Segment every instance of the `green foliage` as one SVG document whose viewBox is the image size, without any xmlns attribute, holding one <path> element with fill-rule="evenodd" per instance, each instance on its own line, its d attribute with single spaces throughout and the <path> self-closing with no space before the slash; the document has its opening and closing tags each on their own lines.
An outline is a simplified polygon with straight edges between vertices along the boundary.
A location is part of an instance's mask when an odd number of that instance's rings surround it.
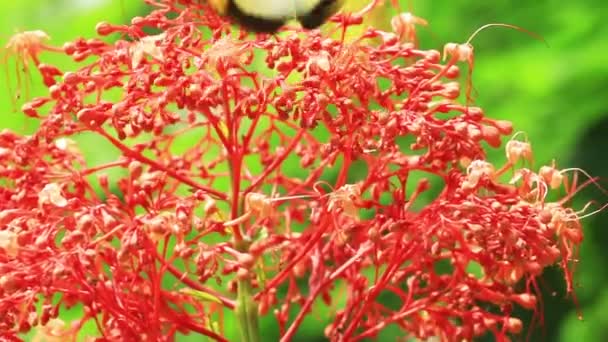
<svg viewBox="0 0 608 342">
<path fill-rule="evenodd" d="M 418 32 L 422 48 L 440 49 L 447 42 L 463 43 L 475 29 L 487 23 L 500 22 L 517 25 L 542 35 L 550 47 L 519 32 L 500 28 L 493 28 L 481 33 L 473 42 L 475 49 L 475 69 L 473 81 L 477 94 L 475 101 L 490 117 L 511 120 L 517 131 L 524 131 L 533 145 L 537 167 L 555 158 L 561 161 L 560 167 L 580 166 L 601 177 L 608 177 L 604 154 L 607 147 L 605 133 L 608 128 L 608 98 L 604 94 L 608 79 L 608 66 L 605 56 L 608 51 L 608 29 L 598 9 L 605 6 L 602 0 L 561 2 L 556 0 L 518 2 L 500 0 L 488 2 L 435 0 L 431 1 L 413 1 L 414 14 L 429 21 L 429 28 L 418 27 Z M 538 336 L 550 340 L 596 340 L 608 335 L 608 323 L 604 309 L 608 304 L 606 264 L 608 257 L 604 244 L 608 242 L 608 235 L 603 228 L 608 215 L 602 213 L 586 221 L 586 239 L 580 254 L 581 261 L 577 271 L 579 303 L 585 320 L 581 323 L 570 299 L 565 299 L 565 290 L 551 285 L 563 275 L 548 271 L 539 285 L 547 295 L 545 302 L 546 321 Z M 0 1 L 0 36 L 3 45 L 15 31 L 40 29 L 51 35 L 50 45 L 58 46 L 79 36 L 92 37 L 98 21 L 121 22 L 145 9 L 139 1 L 115 0 L 28 0 L 28 1 Z M 36 123 L 13 111 L 5 83 L 1 83 L 4 91 L 0 91 L 0 129 L 7 128 L 21 132 L 32 132 Z M 83 136 L 79 142 L 92 163 L 113 159 L 118 153 L 110 148 L 100 148 L 95 137 Z M 296 340 L 307 341 L 322 340 L 323 320 L 327 315 L 318 307 L 314 318 L 306 321 Z M 42 60 L 68 71 L 72 64 L 64 57 L 43 53 Z M 275 341 L 277 332 L 270 316 L 262 321 L 263 336 Z M 586 193 L 576 203 L 579 208 L 592 196 L 600 203 L 606 202 L 608 196 L 598 191 Z M 43 95 L 45 91 L 39 76 L 33 71 L 31 96 Z M 81 311 L 77 308 L 65 313 L 62 317 L 66 322 L 77 318 Z M 231 338 L 234 321 L 226 315 L 225 328 Z M 503 150 L 497 150 L 491 158 L 504 158 Z M 200 341 L 199 337 L 187 336 L 182 341 Z M 14 70 L 14 57 L 4 66 Z M 381 336 L 388 340 L 393 339 L 388 331 Z M 14 73 L 10 87 L 15 88 Z M 408 2 L 402 1 L 403 8 L 408 8 Z"/>
</svg>

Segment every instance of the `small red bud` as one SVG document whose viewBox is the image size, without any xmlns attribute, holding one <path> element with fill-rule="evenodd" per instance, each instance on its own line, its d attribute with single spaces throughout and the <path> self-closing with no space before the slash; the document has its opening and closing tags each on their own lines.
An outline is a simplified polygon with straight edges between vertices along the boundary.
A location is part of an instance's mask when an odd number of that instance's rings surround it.
<svg viewBox="0 0 608 342">
<path fill-rule="evenodd" d="M 101 36 L 106 36 L 113 33 L 117 31 L 116 26 L 104 21 L 105 22 L 100 22 L 96 25 L 95 29 L 97 33 Z"/>
<path fill-rule="evenodd" d="M 490 146 L 495 147 L 499 147 L 501 144 L 501 136 L 499 130 L 492 126 L 489 126 L 485 125 L 481 127 L 482 129 L 482 134 L 483 138 Z"/>
</svg>

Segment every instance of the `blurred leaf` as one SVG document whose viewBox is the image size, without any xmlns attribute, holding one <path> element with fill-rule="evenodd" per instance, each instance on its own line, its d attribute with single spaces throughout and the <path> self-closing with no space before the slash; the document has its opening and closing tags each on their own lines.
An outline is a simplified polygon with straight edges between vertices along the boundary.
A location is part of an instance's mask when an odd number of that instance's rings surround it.
<svg viewBox="0 0 608 342">
<path fill-rule="evenodd" d="M 608 337 L 608 315 L 606 315 L 606 307 L 608 307 L 608 290 L 604 290 L 601 296 L 598 297 L 595 302 L 585 313 L 584 319 L 580 320 L 576 312 L 571 312 L 568 316 L 565 323 L 560 330 L 559 335 L 561 341 L 605 341 Z"/>
<path fill-rule="evenodd" d="M 222 304 L 221 300 L 217 297 L 209 293 L 192 289 L 188 288 L 184 288 L 179 291 L 181 292 L 194 297 L 201 300 L 201 301 L 208 302 L 212 302 L 220 304 Z"/>
</svg>

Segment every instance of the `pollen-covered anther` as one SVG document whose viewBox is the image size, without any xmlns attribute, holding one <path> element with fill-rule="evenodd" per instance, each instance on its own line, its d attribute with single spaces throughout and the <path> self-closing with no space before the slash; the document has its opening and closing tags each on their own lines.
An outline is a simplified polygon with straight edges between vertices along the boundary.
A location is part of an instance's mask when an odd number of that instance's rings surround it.
<svg viewBox="0 0 608 342">
<path fill-rule="evenodd" d="M 45 32 L 41 30 L 34 30 L 30 31 L 26 31 L 22 32 L 16 34 L 11 37 L 6 45 L 6 48 L 14 50 L 15 52 L 22 51 L 30 51 L 44 42 L 49 40 L 50 36 Z"/>
<path fill-rule="evenodd" d="M 319 73 L 319 71 L 326 72 L 330 71 L 331 67 L 329 54 L 324 50 L 317 55 L 310 57 L 306 65 L 306 74 L 315 73 Z"/>
<path fill-rule="evenodd" d="M 203 210 L 207 216 L 217 213 L 218 211 L 216 200 L 210 197 L 211 196 L 207 196 L 204 200 Z"/>
<path fill-rule="evenodd" d="M 575 244 L 581 243 L 583 239 L 583 234 L 580 226 L 578 214 L 571 209 L 564 208 L 556 204 L 550 206 L 552 215 L 551 220 L 547 225 L 547 227 L 553 230 L 557 236 Z"/>
<path fill-rule="evenodd" d="M 515 140 L 510 140 L 506 145 L 506 154 L 507 158 L 512 165 L 516 164 L 521 158 L 529 162 L 532 162 L 533 155 L 531 146 L 528 142 L 524 142 Z"/>
<path fill-rule="evenodd" d="M 79 149 L 77 144 L 74 140 L 67 138 L 63 137 L 65 138 L 60 138 L 55 141 L 55 147 L 63 151 L 69 152 L 74 154 L 79 153 L 80 153 L 80 149 Z"/>
<path fill-rule="evenodd" d="M 70 327 L 62 319 L 54 318 L 49 320 L 46 324 L 38 326 L 34 335 L 32 341 L 38 341 L 55 342 L 64 341 L 65 338 L 75 337 L 75 333 L 70 331 Z"/>
<path fill-rule="evenodd" d="M 38 194 L 38 202 L 39 206 L 46 204 L 51 204 L 58 207 L 63 207 L 67 206 L 68 202 L 63 196 L 61 187 L 56 183 L 48 183 Z"/>
<path fill-rule="evenodd" d="M 55 68 L 50 66 L 45 66 L 46 70 L 41 70 L 40 69 L 41 64 L 39 60 L 39 54 L 43 51 L 48 51 L 61 52 L 61 49 L 50 46 L 44 43 L 51 38 L 43 31 L 38 30 L 28 31 L 18 33 L 12 36 L 4 48 L 5 51 L 1 51 L 3 56 L 0 63 L 5 64 L 6 72 L 8 77 L 8 60 L 13 55 L 15 59 L 15 65 L 17 85 L 15 95 L 10 97 L 15 111 L 17 105 L 16 101 L 21 98 L 21 90 L 25 87 L 25 97 L 28 98 L 31 81 L 29 63 L 33 62 L 36 67 L 41 71 L 45 85 L 49 86 L 54 84 L 53 74 L 62 73 Z M 7 78 L 7 87 L 10 93 L 14 92 L 11 88 L 9 80 Z M 23 76 L 27 76 L 26 80 L 22 80 Z"/>
<path fill-rule="evenodd" d="M 359 209 L 355 203 L 360 199 L 361 191 L 360 184 L 346 184 L 341 187 L 335 191 L 329 194 L 328 209 L 330 211 L 336 210 L 338 209 L 347 216 L 355 219 L 359 219 Z"/>
<path fill-rule="evenodd" d="M 157 35 L 144 37 L 134 44 L 134 45 L 131 49 L 131 68 L 137 68 L 141 63 L 144 59 L 146 55 L 162 61 L 164 57 L 161 47 L 157 44 L 164 39 L 166 34 L 162 33 Z"/>
<path fill-rule="evenodd" d="M 443 60 L 450 56 L 460 62 L 467 62 L 470 64 L 472 64 L 474 56 L 474 50 L 472 45 L 468 43 L 461 44 L 453 43 L 448 43 L 444 45 L 443 54 Z"/>
<path fill-rule="evenodd" d="M 493 165 L 486 161 L 480 160 L 473 160 L 467 168 L 467 175 L 466 180 L 462 184 L 463 189 L 471 189 L 477 187 L 479 181 L 485 177 L 492 179 L 495 173 L 495 169 Z"/>
<path fill-rule="evenodd" d="M 428 22 L 424 19 L 416 16 L 409 12 L 405 12 L 395 16 L 391 20 L 391 26 L 393 30 L 399 37 L 402 41 L 406 41 L 412 43 L 416 43 L 416 25 L 427 26 Z"/>
<path fill-rule="evenodd" d="M 238 61 L 243 63 L 246 62 L 245 51 L 247 51 L 246 47 L 237 40 L 229 36 L 224 36 L 213 43 L 201 56 L 201 61 L 206 61 L 211 66 L 216 67 L 224 60 Z"/>
<path fill-rule="evenodd" d="M 545 183 L 549 185 L 551 189 L 557 189 L 562 185 L 564 180 L 564 176 L 555 167 L 551 166 L 542 166 L 539 171 L 539 175 L 544 179 Z"/>
<path fill-rule="evenodd" d="M 27 59 L 30 58 L 36 59 L 39 52 L 49 48 L 44 45 L 51 37 L 45 32 L 41 30 L 34 30 L 32 31 L 26 31 L 15 34 L 9 40 L 4 47 L 21 60 L 17 61 L 23 63 L 23 67 L 27 70 Z"/>
<path fill-rule="evenodd" d="M 514 175 L 509 182 L 509 184 L 516 184 L 521 181 L 520 185 L 518 185 L 518 190 L 520 194 L 525 201 L 535 202 L 542 202 L 547 194 L 548 190 L 547 184 L 545 182 L 542 177 L 528 169 L 519 169 Z"/>
<path fill-rule="evenodd" d="M 144 230 L 148 236 L 151 240 L 156 242 L 161 240 L 168 234 L 172 232 L 175 233 L 175 218 L 173 213 L 163 212 L 151 218 L 143 220 L 144 226 Z"/>
<path fill-rule="evenodd" d="M 158 184 L 162 183 L 162 179 L 165 174 L 160 171 L 153 171 L 151 172 L 143 172 L 140 178 L 136 180 L 135 179 L 134 184 L 138 185 L 145 189 L 152 189 L 158 186 Z"/>
<path fill-rule="evenodd" d="M 0 233 L 0 249 L 3 249 L 9 257 L 14 257 L 18 254 L 19 246 L 17 236 L 14 232 L 7 230 L 2 230 Z"/>
<path fill-rule="evenodd" d="M 245 204 L 246 208 L 252 212 L 256 217 L 263 219 L 271 216 L 273 209 L 273 204 L 272 199 L 265 195 L 260 193 L 248 193 L 245 197 Z"/>
<path fill-rule="evenodd" d="M 278 198 L 272 198 L 260 193 L 249 192 L 245 197 L 245 213 L 242 215 L 229 221 L 224 222 L 224 227 L 234 226 L 242 223 L 246 220 L 253 216 L 257 219 L 265 219 L 271 217 L 274 210 L 273 206 L 275 202 L 290 199 L 306 197 L 307 196 L 298 196 Z"/>
</svg>

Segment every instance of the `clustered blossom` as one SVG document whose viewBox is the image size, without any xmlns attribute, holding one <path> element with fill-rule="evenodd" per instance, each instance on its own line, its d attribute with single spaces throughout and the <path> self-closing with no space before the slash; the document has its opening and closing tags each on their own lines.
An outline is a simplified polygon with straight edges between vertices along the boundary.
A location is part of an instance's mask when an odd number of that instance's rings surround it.
<svg viewBox="0 0 608 342">
<path fill-rule="evenodd" d="M 496 148 L 513 133 L 510 122 L 489 119 L 481 108 L 460 103 L 460 62 L 472 62 L 472 45 L 449 44 L 444 52 L 417 49 L 412 25 L 393 18 L 394 33 L 368 28 L 357 38 L 348 40 L 316 30 L 287 29 L 279 35 L 246 35 L 196 0 L 147 0 L 155 9 L 147 16 L 133 18 L 129 25 L 98 24 L 99 38 L 79 39 L 58 49 L 29 48 L 12 51 L 24 60 L 33 59 L 49 89 L 48 96 L 30 100 L 21 110 L 41 123 L 32 136 L 0 131 L 0 331 L 12 340 L 34 328 L 49 336 L 74 337 L 89 320 L 98 328 L 98 341 L 129 340 L 171 341 L 179 333 L 201 333 L 223 342 L 222 311 L 238 307 L 237 287 L 248 283 L 256 315 L 275 315 L 283 342 L 291 339 L 314 305 L 325 303 L 331 315 L 325 334 L 331 341 L 357 341 L 374 336 L 392 324 L 419 339 L 469 340 L 489 332 L 502 341 L 522 331 L 523 322 L 511 315 L 515 305 L 538 311 L 536 279 L 547 266 L 559 264 L 565 271 L 569 292 L 573 291 L 570 266 L 582 237 L 578 214 L 564 205 L 578 188 L 554 165 L 532 170 L 530 143 L 512 138 L 507 144 L 504 165 L 487 162 L 484 144 Z M 113 145 L 121 157 L 105 164 L 90 165 L 74 140 L 89 132 Z M 38 62 L 41 50 L 60 51 L 83 65 L 70 72 Z M 364 13 L 335 15 L 330 25 L 338 30 L 361 24 Z M 58 319 L 60 311 L 81 303 L 84 312 L 79 320 L 65 323 Z M 427 190 L 436 187 L 441 191 L 431 198 Z"/>
</svg>

